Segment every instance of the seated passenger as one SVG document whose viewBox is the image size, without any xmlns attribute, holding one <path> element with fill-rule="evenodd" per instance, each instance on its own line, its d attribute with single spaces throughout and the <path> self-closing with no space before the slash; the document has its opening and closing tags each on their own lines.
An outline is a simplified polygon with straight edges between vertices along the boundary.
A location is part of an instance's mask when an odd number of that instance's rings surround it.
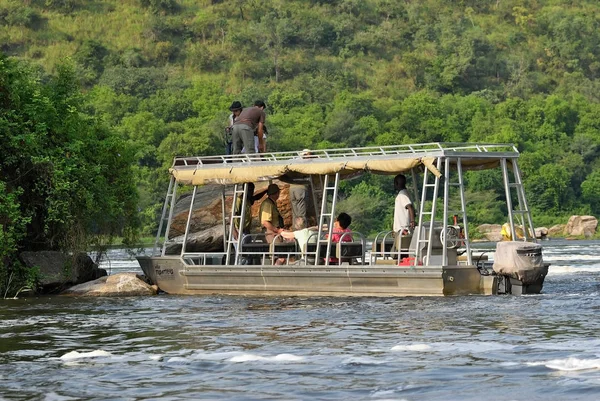
<svg viewBox="0 0 600 401">
<path fill-rule="evenodd" d="M 343 236 L 345 232 L 350 232 L 352 231 L 348 228 L 352 220 L 350 216 L 346 213 L 341 212 L 338 216 L 334 223 L 331 241 L 333 243 L 331 244 L 340 242 L 340 238 L 344 242 L 353 242 L 352 234 Z M 329 264 L 338 264 L 339 260 L 332 256 L 329 260 Z"/>
<path fill-rule="evenodd" d="M 306 252 L 307 244 L 310 243 L 317 243 L 316 227 L 306 228 L 306 219 L 303 217 L 296 217 L 294 223 L 297 230 L 293 231 L 284 230 L 279 233 L 284 238 L 290 240 L 296 239 L 300 247 L 301 252 L 304 258 Z"/>
<path fill-rule="evenodd" d="M 267 242 L 271 243 L 276 235 L 282 231 L 283 221 L 277 207 L 276 203 L 279 197 L 280 191 L 279 187 L 275 184 L 270 184 L 267 189 L 267 193 L 268 197 L 261 203 L 259 215 L 259 220 L 263 229 Z"/>
</svg>

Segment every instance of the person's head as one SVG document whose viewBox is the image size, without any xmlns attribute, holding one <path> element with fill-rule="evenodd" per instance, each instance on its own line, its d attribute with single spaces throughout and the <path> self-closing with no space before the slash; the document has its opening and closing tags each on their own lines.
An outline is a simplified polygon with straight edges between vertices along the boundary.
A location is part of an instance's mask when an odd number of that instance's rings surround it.
<svg viewBox="0 0 600 401">
<path fill-rule="evenodd" d="M 278 184 L 270 184 L 267 189 L 267 194 L 271 199 L 276 200 L 278 199 L 280 192 L 280 188 L 276 185 Z"/>
<path fill-rule="evenodd" d="M 264 101 L 260 100 L 256 100 L 254 103 L 254 106 L 258 107 L 264 110 L 266 107 L 266 103 L 265 105 Z"/>
<path fill-rule="evenodd" d="M 312 158 L 312 151 L 311 153 L 310 149 L 304 149 L 300 152 L 300 156 L 303 158 Z"/>
<path fill-rule="evenodd" d="M 306 220 L 304 217 L 300 216 L 297 216 L 294 221 L 294 225 L 296 230 L 300 230 L 306 228 Z"/>
<path fill-rule="evenodd" d="M 229 109 L 234 115 L 238 115 L 240 114 L 243 108 L 242 104 L 238 101 L 234 101 L 231 105 Z"/>
<path fill-rule="evenodd" d="M 394 181 L 394 186 L 396 190 L 401 190 L 405 188 L 406 188 L 406 178 L 403 174 L 399 174 L 395 176 Z"/>
<path fill-rule="evenodd" d="M 341 212 L 336 219 L 335 223 L 341 227 L 339 228 L 346 229 L 347 229 L 351 223 L 352 219 L 347 213 Z"/>
</svg>

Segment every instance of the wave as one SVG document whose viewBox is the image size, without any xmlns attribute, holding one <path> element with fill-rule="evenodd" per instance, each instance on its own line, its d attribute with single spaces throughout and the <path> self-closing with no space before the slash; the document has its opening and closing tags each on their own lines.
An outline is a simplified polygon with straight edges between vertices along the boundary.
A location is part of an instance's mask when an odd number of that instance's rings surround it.
<svg viewBox="0 0 600 401">
<path fill-rule="evenodd" d="M 113 355 L 108 352 L 101 350 L 96 350 L 89 352 L 84 352 L 72 351 L 65 354 L 60 357 L 61 360 L 66 361 L 71 361 L 79 359 L 89 358 L 102 357 L 108 357 Z"/>
<path fill-rule="evenodd" d="M 405 345 L 397 345 L 391 348 L 392 351 L 413 351 L 420 352 L 431 351 L 432 349 L 433 348 L 429 345 L 425 344 L 409 344 Z"/>
<path fill-rule="evenodd" d="M 383 359 L 379 359 L 361 356 L 357 356 L 355 357 L 350 357 L 342 361 L 342 364 L 349 365 L 379 365 L 388 363 L 388 361 Z"/>
<path fill-rule="evenodd" d="M 44 401 L 64 401 L 77 400 L 80 398 L 76 398 L 57 394 L 56 392 L 50 392 L 45 394 Z"/>
<path fill-rule="evenodd" d="M 443 342 L 439 342 L 427 344 L 423 343 L 407 343 L 397 345 L 391 348 L 391 351 L 399 352 L 447 352 L 474 353 L 489 352 L 501 350 L 509 350 L 515 348 L 515 346 L 510 344 L 495 342 L 476 341 L 465 343 Z"/>
<path fill-rule="evenodd" d="M 545 366 L 549 368 L 554 370 L 565 371 L 578 371 L 587 370 L 600 369 L 600 359 L 580 359 L 571 357 L 566 359 L 558 359 L 546 361 L 538 362 L 530 362 L 526 365 L 533 366 Z"/>
<path fill-rule="evenodd" d="M 590 273 L 596 273 L 600 272 L 600 267 L 585 266 L 587 267 L 578 267 L 562 265 L 550 265 L 548 275 L 559 275 L 585 272 Z"/>
<path fill-rule="evenodd" d="M 236 356 L 229 359 L 230 362 L 243 362 L 264 361 L 287 362 L 294 362 L 303 361 L 305 358 L 301 356 L 297 356 L 292 354 L 280 354 L 273 356 L 268 357 L 252 354 L 241 354 L 243 355 Z"/>
<path fill-rule="evenodd" d="M 548 255 L 544 253 L 543 260 L 548 262 L 560 260 L 571 261 L 585 261 L 589 260 L 596 261 L 600 258 L 600 255 L 594 255 L 586 254 L 588 255 L 568 254 L 562 254 Z"/>
</svg>

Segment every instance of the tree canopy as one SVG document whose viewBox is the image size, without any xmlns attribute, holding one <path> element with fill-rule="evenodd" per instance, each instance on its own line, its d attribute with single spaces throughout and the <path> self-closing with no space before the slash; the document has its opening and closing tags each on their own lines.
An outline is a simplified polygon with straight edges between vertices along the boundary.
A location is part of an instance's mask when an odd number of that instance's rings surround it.
<svg viewBox="0 0 600 401">
<path fill-rule="evenodd" d="M 138 228 L 138 199 L 133 176 L 134 151 L 123 139 L 95 117 L 87 115 L 80 110 L 83 100 L 71 65 L 66 64 L 58 67 L 56 76 L 46 76 L 25 63 L 12 60 L 0 55 L 0 167 L 0 290 L 9 282 L 11 273 L 23 273 L 18 269 L 8 269 L 17 265 L 17 253 L 22 250 L 51 250 L 86 251 L 91 243 L 97 242 L 103 236 L 123 236 L 127 239 L 134 239 Z"/>
<path fill-rule="evenodd" d="M 597 213 L 600 202 L 599 155 L 600 6 L 596 0 L 428 0 L 418 1 L 370 0 L 275 0 L 267 2 L 255 0 L 106 0 L 99 2 L 80 0 L 0 0 L 0 44 L 6 54 L 29 60 L 53 75 L 59 73 L 66 57 L 72 58 L 74 78 L 84 91 L 80 109 L 133 149 L 134 180 L 140 194 L 139 205 L 144 227 L 149 234 L 154 228 L 166 183 L 166 170 L 174 155 L 223 154 L 222 134 L 232 100 L 240 100 L 245 106 L 260 98 L 268 103 L 269 151 L 443 141 L 514 143 L 522 153 L 523 177 L 537 224 L 563 223 L 568 214 Z M 360 209 L 366 234 L 388 226 L 392 204 L 386 183 L 372 177 L 349 183 L 341 193 L 350 214 Z M 469 209 L 473 223 L 502 223 L 506 212 L 499 206 L 504 194 L 497 190 L 498 176 L 473 173 L 467 177 L 477 189 Z"/>
</svg>

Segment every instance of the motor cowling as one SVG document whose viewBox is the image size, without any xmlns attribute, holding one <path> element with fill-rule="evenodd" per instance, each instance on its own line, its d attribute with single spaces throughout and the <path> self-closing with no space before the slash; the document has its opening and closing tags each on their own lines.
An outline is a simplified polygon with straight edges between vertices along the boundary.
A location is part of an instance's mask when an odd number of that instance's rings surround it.
<svg viewBox="0 0 600 401">
<path fill-rule="evenodd" d="M 543 263 L 542 248 L 540 244 L 529 242 L 505 241 L 497 244 L 493 267 L 494 271 L 499 275 L 503 275 L 520 281 L 525 285 L 536 284 L 543 281 L 548 272 L 548 265 Z"/>
</svg>

